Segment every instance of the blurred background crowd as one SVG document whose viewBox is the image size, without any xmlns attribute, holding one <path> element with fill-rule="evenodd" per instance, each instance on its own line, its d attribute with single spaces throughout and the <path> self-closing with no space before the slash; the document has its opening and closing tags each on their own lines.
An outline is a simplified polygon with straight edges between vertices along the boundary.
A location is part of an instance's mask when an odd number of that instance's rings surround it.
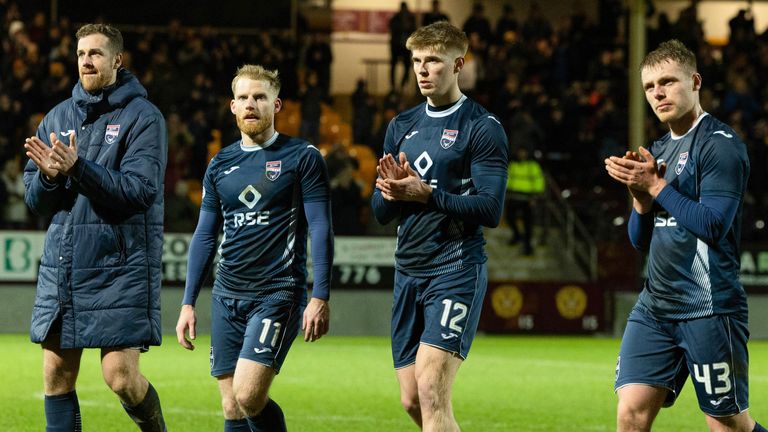
<svg viewBox="0 0 768 432">
<path fill-rule="evenodd" d="M 392 62 L 390 93 L 370 94 L 363 78 L 350 96 L 330 93 L 332 54 L 329 31 L 309 31 L 301 20 L 295 28 L 243 33 L 205 26 L 189 26 L 175 18 L 161 28 L 122 27 L 126 51 L 123 61 L 147 89 L 150 98 L 166 116 L 170 157 L 166 176 L 166 232 L 192 232 L 196 223 L 201 179 L 211 155 L 240 138 L 229 110 L 231 76 L 242 63 L 257 63 L 280 71 L 285 111 L 277 115 L 277 131 L 307 138 L 324 150 L 332 180 L 334 229 L 337 235 L 374 235 L 389 232 L 371 222 L 368 201 L 388 121 L 400 111 L 421 101 L 412 76 L 398 77 L 394 69 L 401 62 L 400 42 L 420 24 L 451 18 L 441 11 L 439 2 L 432 2 L 430 12 L 414 13 L 404 3 L 389 21 Z M 511 156 L 536 161 L 548 186 L 569 202 L 595 239 L 609 241 L 626 237 L 627 192 L 604 173 L 603 158 L 624 153 L 628 145 L 628 69 L 627 12 L 622 1 L 600 0 L 597 20 L 591 19 L 576 6 L 569 18 L 550 23 L 536 2 L 521 10 L 507 3 L 499 16 L 487 16 L 479 3 L 465 22 L 450 21 L 467 32 L 471 44 L 460 80 L 462 90 L 500 118 L 508 134 Z M 77 25 L 64 15 L 52 21 L 44 8 L 22 7 L 13 1 L 0 0 L 0 229 L 42 229 L 46 224 L 28 212 L 23 201 L 24 138 L 34 134 L 44 113 L 69 96 L 77 78 L 74 35 Z M 696 52 L 704 82 L 701 98 L 704 109 L 734 127 L 747 143 L 752 166 L 743 236 L 756 240 L 766 239 L 763 217 L 766 207 L 766 168 L 768 144 L 768 89 L 759 77 L 768 75 L 768 33 L 757 34 L 749 8 L 729 19 L 730 37 L 721 44 L 710 43 L 704 36 L 694 0 L 673 22 L 649 3 L 648 14 L 654 24 L 646 29 L 649 50 L 668 38 L 678 37 Z M 650 140 L 667 132 L 651 114 L 643 126 Z"/>
</svg>

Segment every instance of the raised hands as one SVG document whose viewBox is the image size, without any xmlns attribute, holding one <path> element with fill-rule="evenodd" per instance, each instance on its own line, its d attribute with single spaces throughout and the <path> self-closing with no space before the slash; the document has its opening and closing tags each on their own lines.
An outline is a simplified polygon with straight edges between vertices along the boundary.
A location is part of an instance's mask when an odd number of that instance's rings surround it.
<svg viewBox="0 0 768 432">
<path fill-rule="evenodd" d="M 383 198 L 389 201 L 412 201 L 426 203 L 431 195 L 432 191 L 431 187 L 423 182 L 418 174 L 411 168 L 410 164 L 407 160 L 405 153 L 401 152 L 399 155 L 399 163 L 395 161 L 391 154 L 386 155 L 380 159 L 377 168 L 379 176 L 376 181 L 376 186 L 381 192 Z"/>
<path fill-rule="evenodd" d="M 650 211 L 654 199 L 667 183 L 663 178 L 667 168 L 665 163 L 658 164 L 652 154 L 645 147 L 640 147 L 639 152 L 627 151 L 623 157 L 613 156 L 605 159 L 606 170 L 611 177 L 627 186 L 634 200 L 633 205 L 638 212 L 643 213 Z"/>
<path fill-rule="evenodd" d="M 62 141 L 59 140 L 55 133 L 50 134 L 53 153 L 51 157 L 52 162 L 51 167 L 57 170 L 61 173 L 68 176 L 72 174 L 72 170 L 78 158 L 76 139 L 74 132 L 69 134 L 69 145 L 65 145 Z"/>
<path fill-rule="evenodd" d="M 51 132 L 49 137 L 53 147 L 49 147 L 41 140 L 35 136 L 26 139 L 24 146 L 26 150 L 26 154 L 44 175 L 51 179 L 55 178 L 60 173 L 69 176 L 78 158 L 76 139 L 74 132 L 69 133 L 69 145 L 65 145 L 62 141 L 59 140 L 55 132 Z"/>
<path fill-rule="evenodd" d="M 663 177 L 667 165 L 663 164 L 658 165 L 653 155 L 644 148 L 640 146 L 639 153 L 629 152 L 623 157 L 612 156 L 605 159 L 606 169 L 611 177 L 620 182 L 635 190 L 647 192 L 655 197 L 667 183 Z"/>
<path fill-rule="evenodd" d="M 391 154 L 387 154 L 380 158 L 377 167 L 378 176 L 382 179 L 388 180 L 386 179 L 396 180 L 404 178 L 407 176 L 407 172 L 403 168 L 404 163 L 407 162 L 405 154 L 401 152 L 399 156 L 399 161 L 396 161 Z"/>
<path fill-rule="evenodd" d="M 53 152 L 52 149 L 36 136 L 33 136 L 26 139 L 24 145 L 26 156 L 37 166 L 41 173 L 50 179 L 56 178 L 59 173 L 58 170 L 53 168 L 51 156 Z"/>
</svg>

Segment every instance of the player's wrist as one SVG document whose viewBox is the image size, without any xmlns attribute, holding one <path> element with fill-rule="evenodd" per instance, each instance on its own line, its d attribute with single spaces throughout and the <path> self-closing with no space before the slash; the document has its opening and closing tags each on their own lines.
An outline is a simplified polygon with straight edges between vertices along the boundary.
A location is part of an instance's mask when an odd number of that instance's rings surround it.
<svg viewBox="0 0 768 432">
<path fill-rule="evenodd" d="M 653 199 L 656 199 L 663 189 L 666 187 L 667 183 L 664 179 L 660 179 L 658 182 L 653 185 L 648 189 L 648 193 L 650 194 Z"/>
<path fill-rule="evenodd" d="M 422 182 L 421 185 L 421 190 L 422 192 L 420 196 L 420 202 L 424 204 L 428 204 L 432 196 L 432 193 L 433 189 L 427 184 Z"/>
</svg>

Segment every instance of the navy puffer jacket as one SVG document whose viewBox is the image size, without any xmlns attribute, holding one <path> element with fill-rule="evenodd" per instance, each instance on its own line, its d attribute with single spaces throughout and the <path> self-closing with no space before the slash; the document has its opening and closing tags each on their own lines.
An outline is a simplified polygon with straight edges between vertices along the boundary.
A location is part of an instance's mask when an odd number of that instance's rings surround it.
<svg viewBox="0 0 768 432">
<path fill-rule="evenodd" d="M 117 74 L 117 83 L 97 95 L 88 94 L 79 83 L 73 88 L 72 97 L 54 107 L 44 118 L 36 135 L 50 146 L 49 134 L 54 131 L 65 144 L 69 142 L 68 135 L 75 132 L 79 157 L 71 177 L 60 175 L 51 181 L 47 180 L 30 160 L 25 168 L 26 202 L 36 214 L 52 217 L 40 265 L 35 305 L 33 309 L 30 337 L 34 343 L 44 341 L 57 317 L 61 317 L 61 348 L 116 347 L 161 344 L 160 298 L 163 233 L 163 182 L 167 158 L 167 140 L 164 118 L 157 108 L 146 99 L 147 92 L 130 72 L 122 68 Z"/>
</svg>

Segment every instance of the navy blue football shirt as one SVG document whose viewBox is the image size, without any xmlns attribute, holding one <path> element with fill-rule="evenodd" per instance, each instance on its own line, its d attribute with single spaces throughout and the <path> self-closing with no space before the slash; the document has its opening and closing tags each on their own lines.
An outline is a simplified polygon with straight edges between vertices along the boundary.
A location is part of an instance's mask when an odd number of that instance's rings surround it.
<svg viewBox="0 0 768 432">
<path fill-rule="evenodd" d="M 482 226 L 497 226 L 503 204 L 507 174 L 508 146 L 506 135 L 499 121 L 481 106 L 463 95 L 456 103 L 442 109 L 435 109 L 424 103 L 399 114 L 389 124 L 384 143 L 384 154 L 392 154 L 398 161 L 398 153 L 404 152 L 412 167 L 434 191 L 427 204 L 384 200 L 377 188 L 372 199 L 373 209 L 380 221 L 385 222 L 396 217 L 400 219 L 396 252 L 396 268 L 410 276 L 433 276 L 458 270 L 468 265 L 486 262 Z"/>
<path fill-rule="evenodd" d="M 686 134 L 675 138 L 669 133 L 651 145 L 649 149 L 659 164 L 666 163 L 665 181 L 687 199 L 699 202 L 702 196 L 733 198 L 739 201 L 738 210 L 727 231 L 715 241 L 707 242 L 697 237 L 658 204 L 654 204 L 653 215 L 654 219 L 648 261 L 648 278 L 638 301 L 657 317 L 672 319 L 689 319 L 724 313 L 747 312 L 746 296 L 739 279 L 740 256 L 739 251 L 742 205 L 750 168 L 745 144 L 730 127 L 705 113 Z"/>
<path fill-rule="evenodd" d="M 298 295 L 303 296 L 306 290 L 306 251 L 308 227 L 302 204 L 329 200 L 329 186 L 327 170 L 321 153 L 307 141 L 276 133 L 272 138 L 260 146 L 243 146 L 239 143 L 223 148 L 210 162 L 203 181 L 203 198 L 201 210 L 221 214 L 223 218 L 223 239 L 218 250 L 221 256 L 213 291 L 217 295 L 242 299 L 281 298 Z"/>
</svg>

